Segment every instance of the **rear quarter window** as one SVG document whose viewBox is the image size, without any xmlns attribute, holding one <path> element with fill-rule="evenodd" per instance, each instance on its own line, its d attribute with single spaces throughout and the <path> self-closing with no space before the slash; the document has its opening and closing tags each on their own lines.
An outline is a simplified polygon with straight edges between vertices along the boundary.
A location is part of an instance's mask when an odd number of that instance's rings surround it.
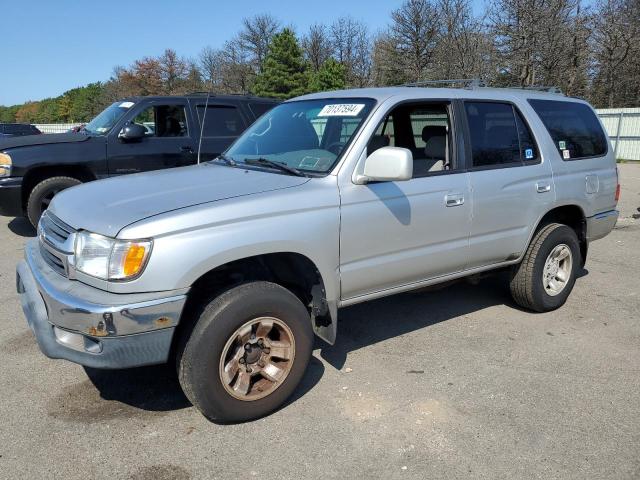
<svg viewBox="0 0 640 480">
<path fill-rule="evenodd" d="M 607 138 L 593 110 L 588 106 L 582 103 L 550 100 L 539 100 L 529 99 L 530 104 L 538 115 L 549 133 L 559 153 L 564 160 L 572 160 L 589 158 L 606 155 L 608 149 Z"/>
</svg>

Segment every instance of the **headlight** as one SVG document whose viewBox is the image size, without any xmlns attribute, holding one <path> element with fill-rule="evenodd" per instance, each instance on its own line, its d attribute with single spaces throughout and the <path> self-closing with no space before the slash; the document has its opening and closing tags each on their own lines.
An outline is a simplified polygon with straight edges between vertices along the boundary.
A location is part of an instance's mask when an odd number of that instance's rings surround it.
<svg viewBox="0 0 640 480">
<path fill-rule="evenodd" d="M 152 240 L 143 240 L 135 241 L 114 239 L 85 231 L 81 231 L 76 235 L 75 250 L 75 269 L 91 276 L 107 280 L 128 280 L 139 276 L 145 268 L 152 246 Z"/>
<path fill-rule="evenodd" d="M 0 177 L 7 177 L 11 175 L 12 163 L 11 157 L 7 154 L 3 153 L 0 153 Z"/>
</svg>

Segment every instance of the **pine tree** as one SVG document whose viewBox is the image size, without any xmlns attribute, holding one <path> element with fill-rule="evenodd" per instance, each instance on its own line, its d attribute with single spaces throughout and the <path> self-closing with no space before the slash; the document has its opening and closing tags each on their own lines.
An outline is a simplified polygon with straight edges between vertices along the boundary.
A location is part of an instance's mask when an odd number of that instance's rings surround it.
<svg viewBox="0 0 640 480">
<path fill-rule="evenodd" d="M 346 67 L 331 57 L 323 62 L 318 71 L 314 73 L 311 79 L 310 86 L 310 91 L 325 91 L 342 89 L 346 87 Z"/>
<path fill-rule="evenodd" d="M 261 73 L 256 78 L 252 90 L 255 95 L 282 99 L 288 99 L 302 94 L 308 91 L 308 75 L 301 48 L 293 31 L 285 27 L 281 32 L 274 35 L 268 50 Z"/>
</svg>

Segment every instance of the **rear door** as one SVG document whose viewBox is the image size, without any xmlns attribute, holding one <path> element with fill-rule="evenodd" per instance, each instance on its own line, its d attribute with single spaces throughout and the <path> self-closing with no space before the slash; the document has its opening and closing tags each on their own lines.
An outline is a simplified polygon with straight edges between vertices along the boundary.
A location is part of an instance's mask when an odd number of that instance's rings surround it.
<svg viewBox="0 0 640 480">
<path fill-rule="evenodd" d="M 252 122 L 236 103 L 216 101 L 211 98 L 208 104 L 202 99 L 195 104 L 195 111 L 202 131 L 201 152 L 201 161 L 211 160 L 226 150 Z"/>
<path fill-rule="evenodd" d="M 135 111 L 131 112 L 129 119 L 125 124 L 134 123 L 141 125 L 146 129 L 145 137 L 137 141 L 123 141 L 119 136 L 121 129 L 115 129 L 109 134 L 107 146 L 107 155 L 110 175 L 115 175 L 140 172 L 196 164 L 197 132 L 186 101 L 181 99 L 169 99 L 165 101 L 154 100 L 138 106 Z"/>
<path fill-rule="evenodd" d="M 517 106 L 509 102 L 466 100 L 462 103 L 466 122 L 467 164 L 473 197 L 469 260 L 468 268 L 480 267 L 518 258 L 525 248 L 531 231 L 543 213 L 547 211 L 554 202 L 555 192 L 550 162 L 542 157 L 536 139 L 523 114 Z"/>
</svg>

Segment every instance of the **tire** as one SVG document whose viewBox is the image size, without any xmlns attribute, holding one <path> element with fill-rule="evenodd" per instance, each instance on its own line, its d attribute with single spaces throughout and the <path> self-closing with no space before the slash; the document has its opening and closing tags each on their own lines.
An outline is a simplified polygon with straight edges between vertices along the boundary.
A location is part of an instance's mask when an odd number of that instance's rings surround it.
<svg viewBox="0 0 640 480">
<path fill-rule="evenodd" d="M 536 233 L 527 250 L 521 263 L 513 269 L 510 284 L 511 294 L 516 303 L 524 308 L 539 312 L 545 312 L 554 310 L 562 306 L 566 301 L 574 286 L 578 270 L 582 264 L 581 252 L 577 235 L 573 229 L 565 225 L 554 223 L 543 227 Z M 559 262 L 558 268 L 554 269 L 553 259 L 546 263 L 553 251 L 555 259 L 566 255 Z M 569 276 L 564 280 L 559 280 L 565 275 Z M 549 265 L 549 269 L 545 271 L 545 265 Z M 570 259 L 570 265 L 565 262 Z"/>
<path fill-rule="evenodd" d="M 42 214 L 47 207 L 51 200 L 56 194 L 65 189 L 81 184 L 82 182 L 76 178 L 64 176 L 57 176 L 43 180 L 34 187 L 29 194 L 27 205 L 27 217 L 35 229 Z"/>
<path fill-rule="evenodd" d="M 178 345 L 176 357 L 179 381 L 187 398 L 210 420 L 222 423 L 247 421 L 265 416 L 280 407 L 293 392 L 303 376 L 312 353 L 314 338 L 308 311 L 299 299 L 288 290 L 274 283 L 260 281 L 243 284 L 226 291 L 206 305 L 197 316 L 192 332 L 185 332 L 185 336 Z M 269 380 L 267 371 L 273 372 L 272 365 L 276 365 L 280 371 L 287 371 L 286 375 L 273 376 L 283 380 L 277 382 Z M 245 395 L 241 379 L 246 379 L 248 374 L 251 380 L 251 386 Z M 254 337 L 242 336 L 238 332 L 254 331 Z M 290 356 L 288 361 L 280 360 L 277 351 L 286 351 L 281 357 Z M 260 339 L 264 339 L 263 345 L 270 345 L 272 349 L 259 347 Z M 260 322 L 247 331 L 247 323 Z M 288 341 L 290 349 L 286 350 L 276 345 L 286 345 Z M 268 323 L 273 320 L 277 321 L 269 331 Z M 249 349 L 240 347 L 248 343 L 253 346 Z M 256 353 L 266 360 L 256 360 Z M 224 378 L 234 380 L 225 382 Z"/>
</svg>

